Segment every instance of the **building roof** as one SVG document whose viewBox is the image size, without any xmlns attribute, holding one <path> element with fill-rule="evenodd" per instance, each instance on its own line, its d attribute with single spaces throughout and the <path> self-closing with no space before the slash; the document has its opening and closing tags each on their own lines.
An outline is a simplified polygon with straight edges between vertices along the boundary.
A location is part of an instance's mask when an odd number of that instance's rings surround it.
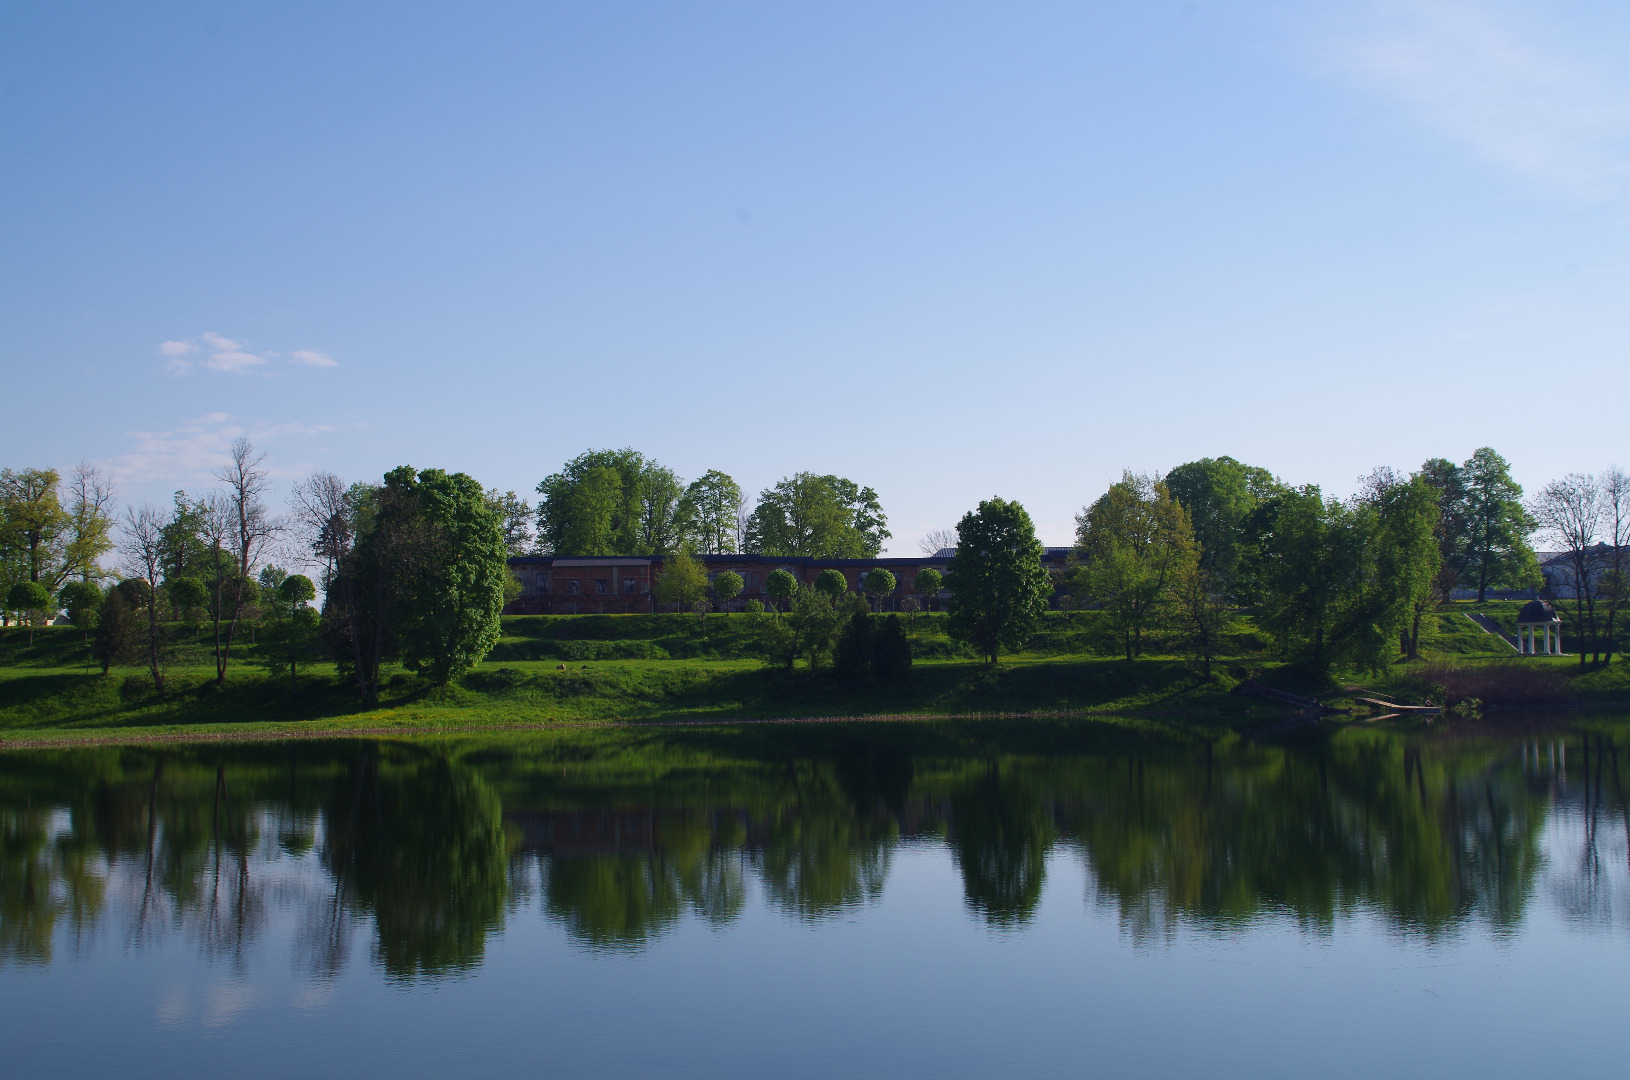
<svg viewBox="0 0 1630 1080">
<path fill-rule="evenodd" d="M 1558 616 L 1551 604 L 1543 600 L 1535 599 L 1527 603 L 1520 611 L 1516 620 L 1519 624 L 1528 623 L 1542 623 L 1560 621 Z"/>
</svg>

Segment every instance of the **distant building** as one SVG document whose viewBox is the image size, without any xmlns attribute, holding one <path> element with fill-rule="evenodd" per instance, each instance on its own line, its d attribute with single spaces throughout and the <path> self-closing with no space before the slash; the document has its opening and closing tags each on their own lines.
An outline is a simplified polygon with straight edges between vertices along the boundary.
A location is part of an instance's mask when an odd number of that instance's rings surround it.
<svg viewBox="0 0 1630 1080">
<path fill-rule="evenodd" d="M 1552 600 L 1573 599 L 1579 595 L 1578 576 L 1574 563 L 1567 552 L 1538 552 L 1541 572 L 1544 576 L 1544 584 L 1539 593 L 1541 597 Z M 1587 578 L 1593 591 L 1602 572 L 1607 566 L 1614 549 L 1605 544 L 1599 543 L 1588 551 Z"/>
<path fill-rule="evenodd" d="M 662 567 L 663 556 L 628 557 L 622 556 L 584 557 L 522 556 L 508 559 L 510 568 L 522 587 L 521 595 L 505 607 L 505 614 L 649 613 L 676 608 L 657 604 L 651 588 Z M 736 572 L 743 580 L 743 590 L 729 605 L 730 610 L 741 610 L 747 600 L 759 600 L 769 607 L 774 603 L 764 590 L 769 573 L 787 569 L 803 587 L 811 586 L 822 571 L 833 568 L 843 574 L 851 592 L 863 592 L 864 575 L 874 567 L 889 570 L 896 578 L 896 590 L 883 599 L 883 610 L 898 610 L 901 601 L 913 597 L 926 609 L 938 609 L 949 595 L 948 587 L 931 596 L 918 596 L 913 584 L 919 570 L 932 567 L 947 576 L 953 549 L 943 549 L 932 555 L 899 558 L 829 559 L 731 554 L 698 556 L 711 580 L 721 573 Z M 1042 564 L 1050 570 L 1062 570 L 1071 548 L 1046 548 Z"/>
</svg>

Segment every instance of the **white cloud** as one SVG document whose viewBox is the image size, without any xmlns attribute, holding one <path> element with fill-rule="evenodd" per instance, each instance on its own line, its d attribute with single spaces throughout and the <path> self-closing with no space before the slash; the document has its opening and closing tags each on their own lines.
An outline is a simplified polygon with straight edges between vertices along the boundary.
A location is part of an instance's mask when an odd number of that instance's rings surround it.
<svg viewBox="0 0 1630 1080">
<path fill-rule="evenodd" d="M 1612 48 L 1567 40 L 1540 16 L 1545 7 L 1480 0 L 1371 0 L 1347 11 L 1359 20 L 1328 36 L 1328 45 L 1339 69 L 1373 93 L 1398 104 L 1428 124 L 1504 168 L 1592 198 L 1612 197 L 1623 191 L 1630 178 L 1630 83 L 1614 65 L 1592 55 Z M 1603 41 L 1615 36 L 1604 26 Z"/>
<path fill-rule="evenodd" d="M 213 473 L 228 461 L 230 444 L 237 438 L 246 437 L 262 448 L 280 441 L 333 432 L 333 426 L 292 422 L 243 424 L 231 413 L 211 412 L 166 431 L 135 431 L 128 433 L 134 444 L 131 450 L 108 463 L 110 471 L 118 480 L 133 484 L 160 482 L 169 487 L 194 487 L 213 483 Z M 283 475 L 282 470 L 273 467 L 273 475 Z"/>
<path fill-rule="evenodd" d="M 222 351 L 213 354 L 203 362 L 203 366 L 216 371 L 241 371 L 251 367 L 262 365 L 268 362 L 264 357 L 241 351 Z"/>
<path fill-rule="evenodd" d="M 194 339 L 164 341 L 159 344 L 159 352 L 168 359 L 167 370 L 175 374 L 185 374 L 199 367 L 222 372 L 243 372 L 266 365 L 282 355 L 274 350 L 251 351 L 245 343 L 208 330 Z M 287 358 L 287 363 L 310 367 L 335 367 L 339 364 L 330 356 L 319 351 L 302 349 L 293 351 Z M 200 351 L 200 340 L 209 354 L 205 359 L 196 362 L 185 357 Z"/>
</svg>

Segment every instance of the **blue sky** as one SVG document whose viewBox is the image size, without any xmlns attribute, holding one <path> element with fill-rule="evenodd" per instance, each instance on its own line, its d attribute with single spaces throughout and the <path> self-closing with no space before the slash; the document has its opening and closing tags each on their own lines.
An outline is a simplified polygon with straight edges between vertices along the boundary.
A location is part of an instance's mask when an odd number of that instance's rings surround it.
<svg viewBox="0 0 1630 1080">
<path fill-rule="evenodd" d="M 226 443 L 247 432 L 284 481 L 321 466 L 359 480 L 401 463 L 446 466 L 522 492 L 583 448 L 633 445 L 690 477 L 720 467 L 753 492 L 798 469 L 842 473 L 880 491 L 900 553 L 992 493 L 1024 501 L 1048 542 L 1067 542 L 1073 513 L 1119 475 L 1224 453 L 1345 495 L 1362 472 L 1496 446 L 1531 490 L 1561 473 L 1630 462 L 1622 447 L 1630 298 L 1630 6 L 1621 2 L 1450 0 L 1074 3 L 313 4 L 10 4 L 0 11 L 0 348 L 6 390 L 0 461 L 13 466 L 99 461 L 116 473 L 126 502 L 202 488 Z"/>
</svg>

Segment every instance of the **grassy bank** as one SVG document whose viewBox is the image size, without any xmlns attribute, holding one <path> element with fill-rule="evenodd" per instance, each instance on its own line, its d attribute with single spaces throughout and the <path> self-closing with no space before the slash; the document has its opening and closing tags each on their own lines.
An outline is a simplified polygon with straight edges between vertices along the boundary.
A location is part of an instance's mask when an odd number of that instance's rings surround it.
<svg viewBox="0 0 1630 1080">
<path fill-rule="evenodd" d="M 1493 602 L 1433 614 L 1426 628 L 1426 662 L 1397 665 L 1382 675 L 1309 677 L 1278 665 L 1246 620 L 1208 684 L 1177 656 L 1151 656 L 1127 663 L 1097 613 L 1051 613 L 1028 650 L 988 669 L 946 636 L 943 615 L 919 614 L 910 625 L 916 664 L 906 679 L 856 681 L 826 672 L 767 668 L 757 657 L 749 617 L 712 615 L 704 628 L 695 615 L 628 615 L 507 618 L 501 640 L 486 662 L 453 685 L 433 688 L 406 671 L 393 671 L 378 705 L 363 709 L 354 688 L 329 665 L 316 665 L 302 676 L 297 694 L 252 641 L 240 643 L 228 681 L 217 687 L 208 647 L 191 627 L 177 627 L 166 695 L 158 696 L 144 670 L 117 668 L 107 676 L 87 664 L 88 652 L 77 630 L 53 627 L 39 631 L 30 645 L 26 630 L 0 629 L 0 741 L 208 734 L 421 730 L 437 731 L 561 724 L 893 716 L 910 717 L 1091 712 L 1183 716 L 1205 725 L 1246 725 L 1283 712 L 1282 705 L 1228 692 L 1247 676 L 1331 701 L 1351 697 L 1354 687 L 1411 703 L 1442 689 L 1445 664 L 1460 672 L 1521 664 L 1525 673 L 1554 670 L 1565 700 L 1582 704 L 1630 703 L 1630 670 L 1621 664 L 1580 674 L 1571 658 L 1517 660 L 1511 648 L 1464 617 L 1467 609 L 1513 618 L 1517 604 Z"/>
</svg>

